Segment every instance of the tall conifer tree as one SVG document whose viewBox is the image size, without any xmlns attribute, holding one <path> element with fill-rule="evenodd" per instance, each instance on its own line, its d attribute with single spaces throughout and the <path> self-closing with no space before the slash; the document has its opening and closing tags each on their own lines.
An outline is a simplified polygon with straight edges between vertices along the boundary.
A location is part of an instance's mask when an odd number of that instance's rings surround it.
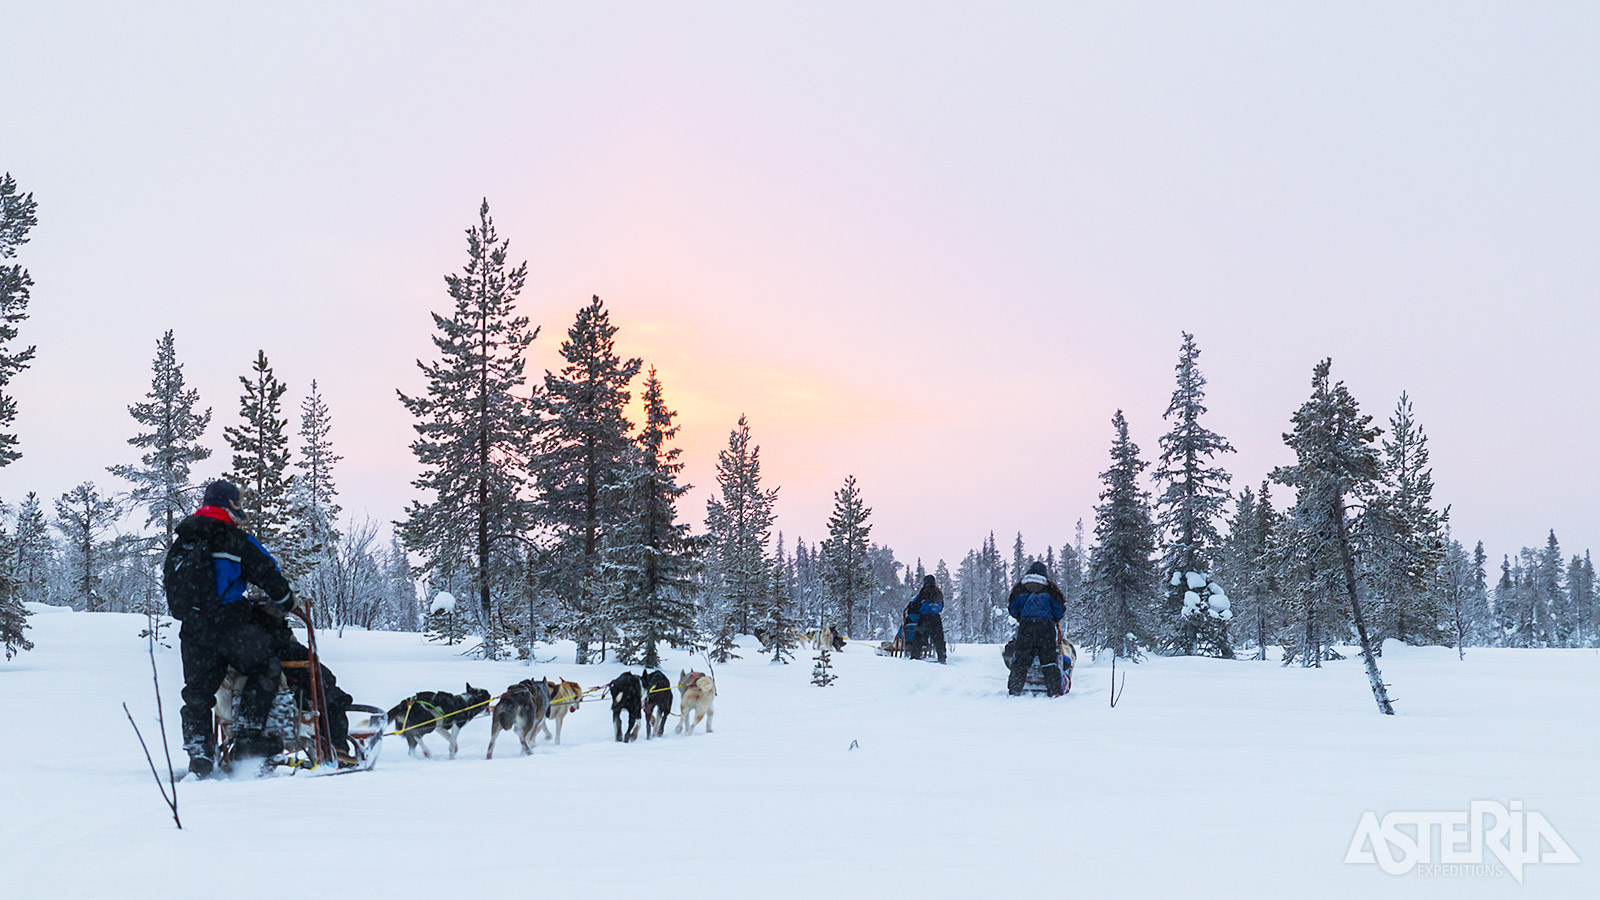
<svg viewBox="0 0 1600 900">
<path fill-rule="evenodd" d="M 1382 714 L 1394 714 L 1379 669 L 1363 611 L 1356 571 L 1357 550 L 1353 533 L 1351 499 L 1371 496 L 1382 476 L 1380 462 L 1372 443 L 1381 432 L 1370 426 L 1371 416 L 1361 414 L 1357 402 L 1341 382 L 1330 383 L 1331 359 L 1320 362 L 1314 369 L 1311 398 L 1293 415 L 1294 431 L 1283 438 L 1298 457 L 1295 465 L 1274 469 L 1273 480 L 1297 489 L 1297 499 L 1291 515 L 1294 525 L 1290 537 L 1296 555 L 1310 563 L 1310 582 L 1319 590 L 1330 587 L 1342 593 L 1354 622 L 1374 698 Z"/>
<path fill-rule="evenodd" d="M 874 585 L 868 557 L 871 509 L 865 506 L 853 474 L 834 495 L 835 507 L 829 522 L 829 538 L 824 541 L 822 550 L 826 567 L 826 576 L 831 594 L 844 621 L 844 634 L 854 634 L 856 608 L 864 606 Z"/>
<path fill-rule="evenodd" d="M 602 576 L 606 596 L 621 598 L 617 621 L 623 638 L 618 653 L 623 662 L 657 668 L 662 664 L 658 646 L 662 642 L 684 649 L 697 643 L 693 601 L 698 589 L 698 574 L 701 567 L 699 542 L 690 533 L 689 524 L 677 521 L 676 501 L 693 486 L 677 484 L 682 468 L 680 448 L 667 446 L 680 430 L 672 422 L 676 414 L 665 405 L 661 382 L 652 366 L 645 381 L 643 393 L 644 422 L 637 440 L 639 453 L 618 487 L 622 494 L 623 517 L 611 531 L 604 556 Z"/>
<path fill-rule="evenodd" d="M 151 386 L 146 401 L 127 407 L 132 418 L 146 430 L 127 440 L 130 445 L 145 450 L 138 465 L 116 465 L 107 470 L 133 484 L 130 500 L 147 511 L 146 524 L 162 527 L 161 553 L 170 548 L 176 524 L 189 512 L 194 486 L 189 482 L 192 464 L 208 459 L 212 452 L 198 442 L 212 419 L 210 408 L 197 412 L 198 390 L 186 388 L 181 364 L 176 359 L 173 331 L 169 329 L 158 342 Z"/>
<path fill-rule="evenodd" d="M 413 502 L 399 530 L 406 548 L 419 554 L 440 583 L 451 583 L 468 568 L 486 636 L 496 626 L 491 592 L 496 583 L 509 577 L 504 561 L 509 554 L 495 555 L 508 539 L 521 539 L 529 521 L 523 491 L 526 480 L 526 446 L 530 425 L 525 372 L 527 350 L 539 329 L 529 330 L 529 319 L 515 314 L 515 304 L 526 280 L 526 263 L 508 268 L 509 241 L 500 241 L 484 199 L 479 224 L 467 230 L 468 262 L 462 272 L 445 276 L 447 290 L 455 305 L 450 317 L 433 314 L 438 361 L 418 364 L 428 381 L 424 395 L 399 398 L 416 420 L 417 439 L 410 445 L 424 471 L 412 485 L 433 495 L 430 503 Z M 492 659 L 498 652 L 497 641 L 485 637 L 484 654 Z"/>
<path fill-rule="evenodd" d="M 66 543 L 65 557 L 71 582 L 72 602 L 84 612 L 106 611 L 106 604 L 101 592 L 102 575 L 110 562 L 110 547 L 100 538 L 118 517 L 118 511 L 104 500 L 93 482 L 84 482 L 55 500 L 56 524 Z"/>
<path fill-rule="evenodd" d="M 751 624 L 763 620 L 763 607 L 770 596 L 768 547 L 775 518 L 774 506 L 779 489 L 765 489 L 761 482 L 760 446 L 752 444 L 748 419 L 742 414 L 729 436 L 728 446 L 719 453 L 716 474 L 719 492 L 707 502 L 706 527 L 710 544 L 709 585 L 712 594 L 711 625 L 719 633 L 749 633 Z"/>
<path fill-rule="evenodd" d="M 286 429 L 289 420 L 282 413 L 281 399 L 287 388 L 276 376 L 264 352 L 259 350 L 249 375 L 238 378 L 245 390 L 240 399 L 240 425 L 225 428 L 225 437 L 233 453 L 230 479 L 240 487 L 250 531 L 266 546 L 279 553 L 290 518 L 289 490 L 292 476 L 289 470 L 289 441 Z"/>
<path fill-rule="evenodd" d="M 1139 458 L 1139 448 L 1131 440 L 1126 419 L 1119 408 L 1112 419 L 1114 433 L 1110 468 L 1100 475 L 1104 485 L 1096 511 L 1096 544 L 1090 555 L 1087 590 L 1089 623 L 1095 647 L 1110 650 L 1118 657 L 1138 659 L 1143 648 L 1152 645 L 1152 621 L 1157 591 L 1157 573 L 1154 559 L 1156 532 L 1149 505 L 1148 493 L 1139 486 L 1140 475 L 1148 464 Z"/>
<path fill-rule="evenodd" d="M 547 582 L 561 605 L 560 629 L 577 642 L 576 663 L 588 664 L 591 643 L 613 635 L 617 624 L 600 601 L 598 579 L 602 546 L 623 512 L 617 487 L 636 463 L 638 449 L 628 435 L 633 427 L 624 414 L 632 395 L 627 386 L 640 371 L 642 360 L 620 358 L 613 342 L 617 330 L 598 295 L 579 311 L 559 351 L 564 363 L 559 373 L 545 373 L 535 477 L 540 491 L 537 506 L 539 524 L 553 533 Z"/>
<path fill-rule="evenodd" d="M 1160 569 L 1166 586 L 1159 635 L 1166 649 L 1181 655 L 1193 655 L 1204 631 L 1206 644 L 1219 648 L 1227 648 L 1227 621 L 1216 618 L 1205 605 L 1186 616 L 1184 600 L 1190 573 L 1209 574 L 1221 540 L 1215 523 L 1226 503 L 1231 475 L 1213 463 L 1215 456 L 1235 450 L 1225 438 L 1199 423 L 1207 409 L 1204 404 L 1206 379 L 1196 364 L 1200 353 L 1192 334 L 1183 331 L 1183 341 L 1175 370 L 1177 383 L 1163 417 L 1173 423 L 1171 429 L 1160 438 L 1161 453 L 1153 475 L 1157 482 L 1165 485 L 1155 503 L 1158 524 L 1166 542 Z"/>
<path fill-rule="evenodd" d="M 17 435 L 10 431 L 17 413 L 15 399 L 6 392 L 11 379 L 30 365 L 35 353 L 34 346 L 13 350 L 9 344 L 19 336 L 18 325 L 26 319 L 33 281 L 27 270 L 19 264 L 0 266 L 0 469 L 21 457 Z M 21 194 L 12 175 L 0 175 L 0 260 L 15 258 L 17 248 L 28 241 L 28 233 L 37 223 L 35 202 L 31 193 Z"/>
</svg>

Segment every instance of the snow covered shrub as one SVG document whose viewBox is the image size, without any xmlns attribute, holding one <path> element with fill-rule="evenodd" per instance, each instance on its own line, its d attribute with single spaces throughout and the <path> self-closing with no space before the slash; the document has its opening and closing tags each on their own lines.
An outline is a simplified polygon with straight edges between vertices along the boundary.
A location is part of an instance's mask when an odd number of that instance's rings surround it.
<svg viewBox="0 0 1600 900">
<path fill-rule="evenodd" d="M 1230 601 L 1221 585 L 1204 573 L 1195 572 L 1175 573 L 1172 577 L 1171 586 L 1184 586 L 1182 614 L 1183 620 L 1195 632 L 1195 653 L 1231 659 L 1235 657 L 1227 629 L 1233 617 Z"/>
</svg>

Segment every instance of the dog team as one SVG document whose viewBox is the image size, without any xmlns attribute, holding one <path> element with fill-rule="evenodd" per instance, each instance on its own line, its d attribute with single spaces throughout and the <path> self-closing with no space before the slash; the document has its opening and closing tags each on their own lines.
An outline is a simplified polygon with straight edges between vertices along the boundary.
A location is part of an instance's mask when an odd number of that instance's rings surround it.
<svg viewBox="0 0 1600 900">
<path fill-rule="evenodd" d="M 531 754 L 539 732 L 559 746 L 565 716 L 577 711 L 585 691 L 575 682 L 526 679 L 509 686 L 498 698 L 492 698 L 489 691 L 467 684 L 465 692 L 420 691 L 387 711 L 391 726 L 406 739 L 411 756 L 420 749 L 426 759 L 432 755 L 422 738 L 435 731 L 446 739 L 450 759 L 457 757 L 459 732 L 478 715 L 489 715 L 492 733 L 485 758 L 492 759 L 498 734 L 506 730 L 517 737 L 524 755 Z M 673 713 L 673 688 L 664 672 L 652 669 L 636 674 L 627 670 L 608 684 L 595 689 L 611 694 L 615 741 L 626 742 L 636 740 L 642 719 L 646 739 L 664 736 L 666 721 Z M 712 733 L 714 681 L 708 674 L 681 670 L 678 682 L 681 720 L 673 731 L 689 734 L 704 720 L 706 733 Z"/>
</svg>

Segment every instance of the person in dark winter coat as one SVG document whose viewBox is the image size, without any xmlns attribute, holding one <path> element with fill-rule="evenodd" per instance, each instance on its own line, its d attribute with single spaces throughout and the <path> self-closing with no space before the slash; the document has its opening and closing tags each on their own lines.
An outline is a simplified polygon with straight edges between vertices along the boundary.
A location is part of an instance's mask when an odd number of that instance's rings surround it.
<svg viewBox="0 0 1600 900">
<path fill-rule="evenodd" d="M 1010 593 L 1009 612 L 1018 622 L 1014 656 L 1008 680 L 1008 693 L 1014 697 L 1022 693 L 1028 670 L 1036 658 L 1040 663 L 1048 696 L 1060 696 L 1063 692 L 1057 639 L 1058 625 L 1065 613 L 1065 598 L 1059 587 L 1050 581 L 1044 563 L 1035 561 Z"/>
<path fill-rule="evenodd" d="M 179 634 L 184 680 L 180 718 L 191 774 L 203 778 L 211 774 L 217 757 L 212 718 L 216 692 L 230 667 L 248 679 L 235 701 L 232 751 L 236 758 L 267 757 L 282 749 L 263 730 L 282 677 L 274 633 L 262 624 L 258 610 L 280 617 L 295 609 L 297 600 L 272 556 L 239 526 L 243 519 L 239 489 L 227 480 L 208 484 L 200 509 L 180 522 L 164 567 L 164 585 L 170 608 L 183 619 Z M 247 585 L 259 587 L 267 597 L 260 607 L 245 598 Z"/>
<path fill-rule="evenodd" d="M 937 654 L 938 663 L 947 663 L 947 653 L 942 618 L 943 597 L 933 575 L 927 575 L 919 592 L 913 602 L 917 607 L 917 623 L 910 654 L 913 659 L 922 659 L 930 645 Z"/>
<path fill-rule="evenodd" d="M 908 658 L 914 646 L 917 623 L 919 617 L 920 603 L 918 599 L 914 597 L 908 604 L 904 611 L 903 624 L 900 635 L 903 648 Z"/>
</svg>

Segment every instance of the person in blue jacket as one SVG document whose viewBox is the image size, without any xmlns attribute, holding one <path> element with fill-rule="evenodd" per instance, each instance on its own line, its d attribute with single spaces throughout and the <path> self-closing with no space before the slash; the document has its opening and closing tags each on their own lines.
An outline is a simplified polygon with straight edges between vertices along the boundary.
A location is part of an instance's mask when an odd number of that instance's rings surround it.
<svg viewBox="0 0 1600 900">
<path fill-rule="evenodd" d="M 1018 622 L 1014 656 L 1008 680 L 1008 693 L 1014 697 L 1022 694 L 1027 672 L 1036 658 L 1040 663 L 1047 694 L 1052 697 L 1061 695 L 1063 682 L 1057 640 L 1058 624 L 1065 614 L 1065 598 L 1060 589 L 1049 580 L 1045 563 L 1035 561 L 1010 593 L 1009 612 Z"/>
<path fill-rule="evenodd" d="M 262 609 L 279 618 L 295 609 L 298 600 L 267 550 L 240 527 L 244 519 L 239 488 L 226 480 L 208 484 L 200 509 L 177 524 L 174 542 L 164 562 L 164 586 L 170 608 L 180 621 L 180 654 L 185 682 L 180 713 L 185 748 L 190 758 L 189 773 L 197 778 L 209 778 L 218 759 L 211 720 L 216 693 L 229 668 L 248 678 L 234 708 L 233 752 L 236 759 L 269 757 L 282 749 L 277 740 L 264 733 L 269 711 L 280 685 L 281 667 L 274 648 L 274 637 L 257 614 Z M 261 588 L 266 596 L 260 608 L 245 595 L 249 584 Z"/>
<path fill-rule="evenodd" d="M 930 645 L 937 654 L 938 663 L 947 663 L 947 653 L 942 618 L 943 597 L 933 575 L 927 575 L 919 592 L 913 602 L 917 608 L 915 632 L 910 654 L 913 659 L 922 659 Z"/>
</svg>

